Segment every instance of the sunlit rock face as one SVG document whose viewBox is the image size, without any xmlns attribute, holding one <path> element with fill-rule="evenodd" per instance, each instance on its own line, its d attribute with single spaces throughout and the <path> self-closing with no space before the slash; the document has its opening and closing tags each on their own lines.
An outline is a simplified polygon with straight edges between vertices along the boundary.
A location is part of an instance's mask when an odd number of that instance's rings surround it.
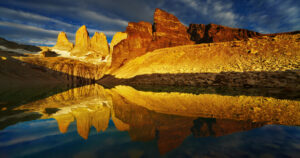
<svg viewBox="0 0 300 158">
<path fill-rule="evenodd" d="M 96 64 L 84 62 L 74 59 L 67 58 L 61 57 L 51 57 L 47 58 L 33 57 L 19 57 L 18 59 L 22 61 L 31 65 L 36 65 L 37 68 L 42 71 L 47 73 L 51 73 L 51 74 L 61 78 L 68 82 L 70 82 L 76 84 L 87 82 L 91 83 L 101 78 L 104 74 L 104 72 L 107 66 L 106 63 L 102 63 Z"/>
<path fill-rule="evenodd" d="M 82 26 L 77 30 L 75 38 L 75 46 L 73 50 L 71 51 L 71 55 L 74 56 L 83 56 L 87 54 L 88 50 L 90 47 L 90 39 L 89 34 L 85 25 Z"/>
<path fill-rule="evenodd" d="M 154 15 L 154 23 L 153 25 L 147 22 L 140 22 L 136 23 L 130 22 L 125 32 L 129 36 L 118 44 L 114 46 L 112 56 L 112 70 L 116 69 L 131 60 L 139 56 L 143 55 L 147 52 L 155 50 L 155 49 L 169 47 L 188 44 L 192 44 L 195 42 L 190 41 L 190 36 L 187 32 L 187 28 L 173 15 L 162 10 L 156 8 Z"/>
<path fill-rule="evenodd" d="M 107 39 L 104 33 L 101 33 L 95 32 L 94 36 L 91 39 L 91 46 L 90 48 L 91 52 L 88 56 L 88 58 L 100 58 L 105 57 L 109 55 L 109 46 L 107 40 Z"/>
<path fill-rule="evenodd" d="M 244 29 L 232 28 L 220 25 L 214 24 L 207 24 L 209 25 L 201 24 L 190 24 L 188 30 L 188 31 L 191 36 L 191 40 L 195 41 L 197 43 L 204 43 L 221 42 L 239 40 L 247 40 L 245 39 L 261 36 L 261 34 L 257 32 L 251 31 Z"/>
<path fill-rule="evenodd" d="M 71 51 L 73 48 L 73 43 L 69 42 L 69 41 L 65 32 L 60 32 L 58 36 L 56 45 L 52 48 L 65 51 Z"/>
<path fill-rule="evenodd" d="M 147 51 L 152 51 L 156 49 L 170 47 L 182 45 L 194 44 L 195 43 L 190 40 L 190 36 L 187 31 L 187 27 L 182 24 L 175 16 L 165 11 L 160 9 L 156 9 L 154 14 L 153 35 L 153 42 L 151 42 L 150 46 L 149 46 Z"/>
<path fill-rule="evenodd" d="M 300 66 L 300 47 L 299 43 L 300 33 L 293 35 L 278 35 L 274 37 L 269 37 L 265 36 L 259 39 L 253 39 L 251 38 L 247 41 L 236 41 L 194 45 L 182 46 L 160 49 L 136 58 L 130 61 L 117 70 L 112 73 L 116 78 L 123 79 L 128 79 L 133 78 L 132 83 L 141 84 L 186 85 L 197 86 L 207 85 L 228 86 L 243 86 L 245 85 L 261 87 L 286 87 L 299 89 L 299 73 L 297 72 Z"/>
<path fill-rule="evenodd" d="M 117 32 L 113 37 L 110 44 L 110 54 L 112 54 L 114 46 L 116 45 L 123 40 L 127 38 L 127 33 L 119 32 Z"/>
<path fill-rule="evenodd" d="M 150 23 L 146 22 L 138 22 L 140 23 L 129 22 L 125 32 L 127 34 L 127 38 L 123 40 L 113 47 L 112 58 L 112 62 L 111 66 L 113 70 L 119 67 L 128 61 L 142 55 L 146 53 L 146 50 L 152 39 L 152 26 Z"/>
</svg>

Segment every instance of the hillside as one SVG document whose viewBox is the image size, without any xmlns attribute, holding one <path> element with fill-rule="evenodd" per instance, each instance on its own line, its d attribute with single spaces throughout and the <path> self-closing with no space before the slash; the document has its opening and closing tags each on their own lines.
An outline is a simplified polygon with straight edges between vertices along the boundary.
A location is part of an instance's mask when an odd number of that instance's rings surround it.
<svg viewBox="0 0 300 158">
<path fill-rule="evenodd" d="M 118 79 L 129 79 L 135 77 L 131 82 L 135 82 L 139 84 L 149 84 L 198 85 L 202 82 L 207 82 L 208 85 L 213 85 L 217 79 L 230 82 L 236 82 L 233 80 L 246 80 L 240 85 L 249 84 L 257 85 L 259 81 L 262 87 L 267 82 L 266 86 L 282 86 L 287 84 L 294 85 L 299 85 L 300 51 L 300 34 L 289 35 L 285 34 L 272 37 L 270 36 L 264 36 L 257 38 L 251 38 L 247 40 L 204 44 L 181 46 L 159 49 L 136 58 L 132 60 L 111 74 Z M 222 78 L 217 78 L 218 74 L 223 74 Z M 238 82 L 236 86 L 240 86 Z M 198 81 L 202 79 L 205 81 Z"/>
</svg>

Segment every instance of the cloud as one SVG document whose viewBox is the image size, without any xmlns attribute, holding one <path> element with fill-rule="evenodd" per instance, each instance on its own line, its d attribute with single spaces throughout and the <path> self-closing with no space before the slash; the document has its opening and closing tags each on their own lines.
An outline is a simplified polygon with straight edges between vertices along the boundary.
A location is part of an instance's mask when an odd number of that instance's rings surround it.
<svg viewBox="0 0 300 158">
<path fill-rule="evenodd" d="M 112 36 L 116 34 L 118 32 L 114 31 L 107 31 L 103 30 L 91 29 L 87 28 L 89 33 L 92 34 L 94 34 L 96 32 L 101 32 L 105 34 L 107 36 Z"/>
<path fill-rule="evenodd" d="M 80 15 L 78 16 L 87 17 L 93 20 L 97 20 L 103 22 L 112 24 L 116 24 L 122 26 L 127 26 L 128 23 L 129 22 L 121 19 L 114 19 L 100 14 L 92 11 L 82 11 L 78 14 Z"/>
<path fill-rule="evenodd" d="M 65 22 L 44 16 L 36 14 L 26 12 L 17 10 L 10 9 L 8 8 L 0 7 L 0 14 L 2 15 L 1 18 L 2 19 L 6 21 L 12 21 L 25 23 L 40 22 L 50 22 L 55 23 L 62 26 L 67 27 L 74 27 L 74 25 L 70 24 L 69 24 Z"/>
<path fill-rule="evenodd" d="M 128 21 L 138 22 L 139 21 L 145 21 L 152 22 L 155 8 L 160 8 L 175 14 L 184 24 L 197 23 L 207 24 L 212 23 L 233 27 L 244 28 L 265 33 L 279 32 L 296 30 L 300 29 L 300 0 L 266 0 L 262 1 L 258 0 L 162 0 L 154 0 L 150 1 L 142 0 L 78 0 L 74 1 L 64 0 L 57 1 L 49 0 L 38 1 L 34 0 L 11 0 L 7 1 L 0 1 L 0 21 L 3 25 L 0 25 L 0 36 L 16 41 L 23 41 L 28 42 L 28 39 L 35 39 L 36 43 L 40 38 L 42 42 L 45 39 L 56 39 L 58 30 L 68 32 L 71 42 L 77 29 L 82 25 L 86 25 L 90 32 L 103 32 L 110 38 L 117 32 L 125 30 Z M 16 24 L 27 25 L 20 27 Z M 25 31 L 26 27 L 30 31 Z M 44 41 L 48 44 L 53 43 Z M 12 28 L 9 28 L 9 22 Z"/>
<path fill-rule="evenodd" d="M 238 22 L 239 16 L 238 14 L 234 12 L 233 5 L 234 4 L 230 1 L 223 1 L 217 0 L 213 1 L 209 0 L 178 0 L 181 2 L 185 5 L 191 8 L 202 18 L 209 19 L 208 21 L 211 23 L 215 23 L 233 27 L 237 26 Z"/>
</svg>

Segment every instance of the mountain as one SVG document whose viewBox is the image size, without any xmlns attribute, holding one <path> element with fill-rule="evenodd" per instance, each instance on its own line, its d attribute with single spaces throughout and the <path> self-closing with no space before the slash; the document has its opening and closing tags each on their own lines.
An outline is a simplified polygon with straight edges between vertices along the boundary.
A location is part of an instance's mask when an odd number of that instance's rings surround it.
<svg viewBox="0 0 300 158">
<path fill-rule="evenodd" d="M 68 51 L 72 50 L 74 46 L 73 43 L 69 42 L 69 41 L 65 32 L 60 32 L 58 36 L 56 46 L 55 44 L 54 49 L 62 50 L 64 51 Z"/>
<path fill-rule="evenodd" d="M 300 89 L 299 73 L 300 53 L 300 47 L 299 42 L 300 34 L 288 35 L 290 34 L 283 34 L 272 37 L 270 36 L 262 36 L 258 38 L 250 38 L 247 40 L 191 45 L 180 46 L 154 50 L 153 52 L 149 52 L 128 62 L 121 67 L 110 74 L 114 77 L 106 76 L 98 82 L 106 85 L 106 81 L 113 83 L 115 78 L 115 83 L 130 84 L 148 84 L 169 85 L 212 86 L 227 86 L 250 87 L 287 87 L 291 89 Z"/>
<path fill-rule="evenodd" d="M 118 44 L 114 46 L 112 54 L 112 60 L 111 71 L 117 69 L 132 59 L 145 54 L 150 51 L 161 48 L 170 47 L 189 44 L 193 44 L 194 42 L 190 40 L 190 36 L 187 31 L 187 27 L 184 26 L 175 16 L 164 11 L 160 9 L 156 9 L 154 15 L 154 24 L 142 21 L 137 23 L 131 22 L 128 25 L 125 32 L 127 34 L 127 38 L 122 41 Z"/>
<path fill-rule="evenodd" d="M 157 49 L 185 45 L 190 45 L 202 43 L 208 43 L 229 41 L 238 40 L 244 40 L 250 38 L 261 36 L 262 34 L 244 29 L 232 28 L 220 25 L 212 24 L 205 25 L 203 24 L 192 24 L 188 27 L 184 26 L 175 16 L 165 11 L 160 9 L 156 9 L 154 15 L 154 22 L 152 25 L 147 22 L 129 23 L 127 27 L 125 33 L 129 36 L 114 47 L 112 54 L 112 64 L 110 72 L 112 72 L 127 63 L 131 60 L 135 58 Z"/>
<path fill-rule="evenodd" d="M 7 49 L 5 50 L 10 49 L 10 51 L 19 49 L 19 52 L 22 52 L 23 49 L 23 52 L 34 53 L 41 51 L 41 49 L 39 47 L 30 45 L 20 44 L 19 44 L 15 42 L 9 41 L 3 38 L 0 38 L 0 50 Z"/>
</svg>

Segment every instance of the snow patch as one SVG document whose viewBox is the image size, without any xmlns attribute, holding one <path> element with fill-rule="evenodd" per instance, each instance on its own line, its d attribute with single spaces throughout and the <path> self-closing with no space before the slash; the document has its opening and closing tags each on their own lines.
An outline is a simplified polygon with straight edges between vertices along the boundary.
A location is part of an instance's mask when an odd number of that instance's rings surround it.
<svg viewBox="0 0 300 158">
<path fill-rule="evenodd" d="M 12 52 L 20 54 L 24 55 L 22 54 L 37 54 L 37 52 L 34 52 L 22 49 L 14 49 L 8 48 L 4 46 L 0 46 L 0 50 Z"/>
<path fill-rule="evenodd" d="M 52 48 L 51 51 L 53 51 L 60 55 L 62 57 L 73 59 L 78 60 L 85 62 L 93 63 L 96 64 L 106 62 L 108 61 L 109 55 L 107 55 L 103 61 L 101 58 L 97 59 L 86 59 L 86 56 L 90 55 L 90 54 L 95 53 L 90 51 L 86 54 L 88 55 L 80 57 L 72 56 L 71 53 L 72 52 L 66 51 L 55 49 Z"/>
</svg>

